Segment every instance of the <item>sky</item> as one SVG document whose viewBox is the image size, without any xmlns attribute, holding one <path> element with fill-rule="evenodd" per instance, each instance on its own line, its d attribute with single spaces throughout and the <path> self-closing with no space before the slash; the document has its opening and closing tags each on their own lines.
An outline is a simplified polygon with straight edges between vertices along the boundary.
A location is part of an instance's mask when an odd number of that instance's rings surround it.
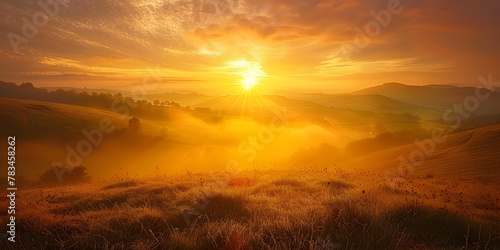
<svg viewBox="0 0 500 250">
<path fill-rule="evenodd" d="M 286 90 L 313 92 L 348 92 L 388 82 L 399 82 L 413 85 L 436 84 L 477 85 L 479 75 L 500 75 L 500 32 L 497 26 L 500 22 L 500 1 L 434 0 L 335 1 L 331 0 L 80 0 L 49 0 L 31 1 L 3 0 L 0 5 L 0 80 L 18 83 L 30 82 L 39 87 L 69 87 L 108 88 L 128 90 L 140 85 L 155 83 L 151 91 L 160 92 L 189 91 L 212 94 L 229 94 L 245 84 L 255 85 L 263 92 Z"/>
</svg>

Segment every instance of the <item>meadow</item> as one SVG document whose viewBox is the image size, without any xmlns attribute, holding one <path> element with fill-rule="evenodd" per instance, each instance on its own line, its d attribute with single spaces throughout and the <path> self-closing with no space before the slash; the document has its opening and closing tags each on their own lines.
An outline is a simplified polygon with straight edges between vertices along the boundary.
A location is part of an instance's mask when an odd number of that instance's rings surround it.
<svg viewBox="0 0 500 250">
<path fill-rule="evenodd" d="M 346 172 L 340 169 L 326 169 L 322 171 L 296 170 L 195 173 L 188 172 L 172 175 L 157 174 L 139 178 L 116 177 L 107 179 L 96 179 L 93 183 L 58 186 L 36 186 L 26 187 L 18 192 L 18 242 L 11 244 L 1 243 L 3 249 L 60 249 L 65 248 L 82 249 L 86 248 L 111 249 L 366 249 L 500 249 L 500 202 L 498 198 L 499 183 L 473 179 L 448 179 L 444 177 L 424 176 L 409 176 L 392 186 L 387 183 L 383 175 L 364 171 Z M 1 207 L 6 207 L 7 201 L 2 197 Z"/>
<path fill-rule="evenodd" d="M 215 97 L 192 107 L 169 102 L 134 101 L 119 94 L 91 93 L 61 90 L 49 92 L 26 85 L 2 84 L 15 93 L 0 99 L 0 117 L 7 121 L 0 129 L 4 136 L 17 135 L 16 154 L 16 243 L 12 244 L 0 232 L 0 249 L 335 249 L 500 249 L 500 175 L 498 171 L 500 130 L 498 108 L 500 96 L 495 95 L 457 129 L 440 119 L 441 107 L 451 107 L 465 98 L 470 89 L 419 86 L 437 97 L 446 91 L 448 99 L 443 103 L 426 100 L 413 104 L 386 97 L 379 92 L 398 93 L 404 96 L 414 87 L 391 84 L 365 90 L 368 94 L 333 95 L 295 93 L 261 96 L 262 111 L 248 108 L 244 99 L 236 96 Z M 89 131 L 97 131 L 104 119 L 114 126 L 113 133 L 102 132 L 103 138 L 88 137 Z M 51 165 L 55 161 L 73 170 L 61 183 Z M 114 100 L 123 105 L 134 104 L 127 116 L 113 109 Z M 9 214 L 0 209 L 1 223 L 8 224 Z M 8 207 L 8 196 L 0 198 L 0 207 Z M 86 151 L 81 147 L 86 141 L 92 147 Z M 75 163 L 75 155 L 76 149 L 81 160 Z M 436 131 L 443 132 L 443 136 L 434 136 Z M 71 183 L 83 180 L 92 180 L 86 183 Z M 130 126 L 135 119 L 139 126 Z"/>
</svg>

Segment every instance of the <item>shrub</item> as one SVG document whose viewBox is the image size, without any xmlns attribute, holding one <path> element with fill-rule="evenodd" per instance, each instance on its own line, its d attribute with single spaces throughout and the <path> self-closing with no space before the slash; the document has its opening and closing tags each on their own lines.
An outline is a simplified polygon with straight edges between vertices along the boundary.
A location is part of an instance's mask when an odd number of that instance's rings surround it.
<svg viewBox="0 0 500 250">
<path fill-rule="evenodd" d="M 48 170 L 39 176 L 40 182 L 48 184 L 68 184 L 81 183 L 90 182 L 92 177 L 87 172 L 86 167 L 82 166 L 77 166 L 73 168 L 69 168 L 65 166 L 61 166 L 59 167 L 55 167 Z"/>
</svg>

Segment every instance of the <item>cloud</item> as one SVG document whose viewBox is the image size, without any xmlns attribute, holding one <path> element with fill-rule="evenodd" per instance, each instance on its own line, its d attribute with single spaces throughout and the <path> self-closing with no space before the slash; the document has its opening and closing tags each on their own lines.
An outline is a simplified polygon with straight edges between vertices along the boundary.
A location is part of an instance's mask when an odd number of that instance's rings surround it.
<svg viewBox="0 0 500 250">
<path fill-rule="evenodd" d="M 374 20 L 372 13 L 385 10 L 389 1 L 289 0 L 177 0 L 162 1 L 116 0 L 103 1 L 91 0 L 71 1 L 65 6 L 60 6 L 59 12 L 53 17 L 49 17 L 47 25 L 38 28 L 38 32 L 28 43 L 19 45 L 19 53 L 15 53 L 5 35 L 11 32 L 22 35 L 23 17 L 31 22 L 34 14 L 44 10 L 34 1 L 22 1 L 8 0 L 0 3 L 0 32 L 5 36 L 1 41 L 0 77 L 7 78 L 27 72 L 60 72 L 64 74 L 99 75 L 106 72 L 115 74 L 117 78 L 123 79 L 136 69 L 161 65 L 180 77 L 194 74 L 207 79 L 223 78 L 224 72 L 213 72 L 214 68 L 223 67 L 227 62 L 243 60 L 259 62 L 266 74 L 282 79 L 304 76 L 345 80 L 348 75 L 355 81 L 358 74 L 386 74 L 386 81 L 398 81 L 402 71 L 414 75 L 433 71 L 428 77 L 419 76 L 423 83 L 445 78 L 452 82 L 466 82 L 480 74 L 499 72 L 496 64 L 500 54 L 500 34 L 495 26 L 500 22 L 500 2 L 492 0 L 481 1 L 445 0 L 400 1 L 403 11 L 399 14 L 391 16 L 391 22 L 358 53 L 353 54 L 350 61 L 338 52 L 342 44 L 352 43 L 357 34 L 355 28 L 363 29 L 367 23 Z M 359 77 L 358 82 L 365 81 L 364 77 Z"/>
</svg>

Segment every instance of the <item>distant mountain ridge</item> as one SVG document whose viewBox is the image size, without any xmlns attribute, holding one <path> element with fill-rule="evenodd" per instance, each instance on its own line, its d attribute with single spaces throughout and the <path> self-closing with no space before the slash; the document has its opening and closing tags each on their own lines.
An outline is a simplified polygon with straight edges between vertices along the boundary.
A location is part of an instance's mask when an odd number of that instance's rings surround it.
<svg viewBox="0 0 500 250">
<path fill-rule="evenodd" d="M 435 120 L 441 118 L 442 112 L 434 109 L 417 105 L 407 102 L 393 99 L 381 94 L 330 94 L 308 93 L 284 92 L 283 94 L 285 97 L 317 103 L 325 106 L 363 111 L 368 111 L 380 113 L 396 114 L 399 115 L 405 113 L 418 116 L 425 120 Z"/>
<path fill-rule="evenodd" d="M 385 83 L 385 84 L 367 88 L 353 92 L 353 94 L 371 95 L 376 94 L 385 96 L 392 99 L 410 103 L 442 111 L 452 108 L 454 104 L 461 104 L 467 97 L 476 95 L 476 87 L 461 87 L 450 85 L 429 85 L 419 86 L 407 85 L 399 83 Z M 498 113 L 498 107 L 500 107 L 500 94 L 495 90 L 489 98 L 481 103 L 481 107 L 477 110 L 476 114 L 483 115 Z"/>
</svg>

